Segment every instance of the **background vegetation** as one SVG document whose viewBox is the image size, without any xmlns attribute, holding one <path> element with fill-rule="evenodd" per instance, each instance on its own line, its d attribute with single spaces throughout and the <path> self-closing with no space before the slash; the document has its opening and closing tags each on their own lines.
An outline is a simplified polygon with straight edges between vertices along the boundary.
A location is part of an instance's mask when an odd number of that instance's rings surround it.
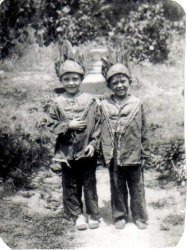
<svg viewBox="0 0 187 250">
<path fill-rule="evenodd" d="M 5 0 L 0 7 L 1 20 L 0 18 L 1 45 L 0 52 L 1 63 L 0 68 L 1 72 L 0 93 L 0 160 L 1 166 L 0 175 L 5 182 L 17 187 L 28 186 L 33 170 L 38 170 L 41 166 L 49 167 L 54 145 L 54 139 L 47 132 L 45 125 L 46 118 L 43 109 L 46 102 L 53 94 L 55 88 L 60 86 L 54 70 L 54 62 L 58 57 L 58 46 L 63 38 L 68 38 L 75 45 L 79 45 L 86 51 L 105 47 L 115 36 L 120 34 L 126 40 L 125 49 L 129 55 L 129 64 L 133 77 L 133 87 L 132 92 L 144 100 L 146 108 L 151 136 L 152 152 L 154 156 L 147 166 L 154 167 L 161 171 L 167 171 L 175 177 L 180 184 L 185 180 L 184 143 L 183 98 L 184 80 L 183 76 L 184 52 L 185 15 L 180 6 L 170 1 L 156 1 L 120 0 L 114 1 L 104 0 L 100 1 L 96 0 L 87 1 L 81 0 L 62 1 L 58 0 L 27 0 L 23 1 L 13 0 Z M 106 94 L 106 88 L 103 82 L 99 82 L 95 85 L 91 83 L 84 84 L 82 88 L 96 94 Z M 91 55 L 89 64 L 93 65 L 95 55 Z"/>
<path fill-rule="evenodd" d="M 167 0 L 118 0 L 114 1 L 106 0 L 73 0 L 69 1 L 53 0 L 27 0 L 23 1 L 13 0 L 6 0 L 1 5 L 0 10 L 1 16 L 0 23 L 1 41 L 1 46 L 0 50 L 2 59 L 15 52 L 23 53 L 25 47 L 34 40 L 41 46 L 47 46 L 53 42 L 59 42 L 66 37 L 75 45 L 92 41 L 100 36 L 110 40 L 113 36 L 121 34 L 125 36 L 126 42 L 126 49 L 129 53 L 130 59 L 137 61 L 144 61 L 145 59 L 152 62 L 161 62 L 167 59 L 169 51 L 169 38 L 176 34 L 183 34 L 185 30 L 185 21 L 184 12 L 182 8 L 174 2 Z M 34 37 L 30 34 L 34 31 Z"/>
</svg>

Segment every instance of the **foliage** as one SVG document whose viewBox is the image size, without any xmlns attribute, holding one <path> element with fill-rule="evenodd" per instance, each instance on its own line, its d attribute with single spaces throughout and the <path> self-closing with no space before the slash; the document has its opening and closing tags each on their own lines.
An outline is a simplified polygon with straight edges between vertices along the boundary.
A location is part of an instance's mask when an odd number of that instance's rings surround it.
<svg viewBox="0 0 187 250">
<path fill-rule="evenodd" d="M 0 134 L 0 155 L 1 169 L 0 174 L 2 178 L 6 181 L 12 182 L 14 186 L 19 188 L 23 186 L 27 186 L 27 185 L 31 179 L 31 174 L 32 176 L 33 171 L 37 171 L 41 166 L 49 166 L 50 154 L 49 150 L 46 146 L 46 142 L 40 137 L 34 139 L 31 134 L 24 134 L 21 128 L 13 134 L 4 133 L 1 129 Z"/>
<path fill-rule="evenodd" d="M 171 33 L 175 31 L 181 34 L 185 33 L 185 25 L 184 14 L 179 6 L 173 4 L 169 4 L 170 1 L 159 1 L 151 0 L 147 1 L 131 0 L 132 1 L 122 0 L 113 1 L 105 0 L 92 0 L 88 1 L 84 0 L 73 0 L 69 1 L 53 0 L 27 0 L 23 1 L 13 0 L 7 0 L 2 3 L 0 10 L 1 14 L 0 28 L 1 38 L 1 58 L 4 58 L 15 50 L 21 57 L 25 46 L 36 41 L 42 46 L 44 45 L 48 46 L 52 42 L 56 42 L 60 43 L 62 39 L 67 38 L 75 45 L 90 41 L 102 36 L 104 41 L 119 34 L 123 35 L 126 42 L 126 48 L 129 52 L 131 60 L 140 61 L 162 62 L 166 59 L 169 52 L 168 39 Z M 170 15 L 176 13 L 176 18 L 172 19 Z M 35 30 L 33 35 L 30 28 Z"/>
<path fill-rule="evenodd" d="M 52 152 L 51 149 L 51 139 L 45 130 L 41 125 L 41 120 L 45 119 L 42 109 L 44 103 L 48 98 L 46 87 L 46 83 L 42 86 L 42 78 L 39 76 L 41 85 L 37 85 L 38 81 L 31 71 L 30 76 L 30 85 L 28 85 L 28 80 L 27 75 L 21 78 L 8 78 L 8 84 L 5 83 L 5 79 L 1 79 L 0 86 L 0 128 L 0 164 L 1 162 L 0 175 L 5 181 L 16 187 L 27 186 L 32 178 L 32 173 L 39 170 L 42 167 L 48 167 Z"/>
<path fill-rule="evenodd" d="M 184 141 L 179 139 L 174 139 L 166 143 L 160 144 L 156 144 L 152 145 L 151 150 L 152 156 L 150 160 L 149 165 L 151 167 L 156 167 L 157 171 L 163 172 L 168 171 L 174 179 L 176 179 L 179 184 L 186 180 L 186 175 L 185 158 Z"/>
<path fill-rule="evenodd" d="M 167 57 L 169 50 L 167 43 L 170 33 L 170 22 L 164 18 L 164 10 L 160 4 L 154 4 L 156 5 L 148 4 L 141 4 L 135 11 L 131 11 L 126 19 L 124 18 L 121 19 L 121 22 L 118 22 L 117 27 L 114 28 L 115 36 L 119 32 L 124 33 L 125 37 L 126 45 L 126 49 L 130 51 L 130 58 L 133 60 L 144 61 L 146 60 L 155 63 L 164 61 Z"/>
</svg>

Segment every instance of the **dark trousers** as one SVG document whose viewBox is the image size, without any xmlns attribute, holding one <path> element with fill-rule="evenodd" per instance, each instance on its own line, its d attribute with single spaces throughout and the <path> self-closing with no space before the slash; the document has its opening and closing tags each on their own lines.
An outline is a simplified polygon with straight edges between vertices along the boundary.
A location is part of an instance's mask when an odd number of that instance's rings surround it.
<svg viewBox="0 0 187 250">
<path fill-rule="evenodd" d="M 128 219 L 128 191 L 129 189 L 130 201 L 130 205 L 132 216 L 134 221 L 138 219 L 144 222 L 148 220 L 146 209 L 145 196 L 144 187 L 143 174 L 141 166 L 115 166 L 113 160 L 109 168 L 111 187 L 111 198 L 112 214 L 114 222 L 120 219 Z"/>
<path fill-rule="evenodd" d="M 64 217 L 67 219 L 71 219 L 75 220 L 79 214 L 83 213 L 82 193 L 84 190 L 84 196 L 86 212 L 89 215 L 94 219 L 99 219 L 98 204 L 98 199 L 96 187 L 96 178 L 95 174 L 96 170 L 96 158 L 87 158 L 89 159 L 84 159 L 76 161 L 70 161 L 69 163 L 72 168 L 68 168 L 64 163 L 62 166 L 62 179 L 63 195 Z"/>
</svg>

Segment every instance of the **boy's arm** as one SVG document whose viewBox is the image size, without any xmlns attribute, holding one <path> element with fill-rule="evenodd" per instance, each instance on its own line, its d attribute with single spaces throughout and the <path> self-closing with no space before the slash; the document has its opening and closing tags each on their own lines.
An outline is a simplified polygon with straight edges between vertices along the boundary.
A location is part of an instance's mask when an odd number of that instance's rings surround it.
<svg viewBox="0 0 187 250">
<path fill-rule="evenodd" d="M 94 129 L 89 145 L 92 145 L 94 147 L 95 151 L 98 151 L 100 143 L 100 137 L 101 129 L 100 118 L 101 120 L 100 111 L 100 107 L 99 102 L 100 101 L 96 100 L 95 101 L 93 104 L 93 108 L 94 112 L 93 114 L 95 118 L 95 124 Z"/>
<path fill-rule="evenodd" d="M 142 118 L 142 129 L 141 133 L 142 143 L 142 159 L 148 159 L 150 156 L 150 145 L 148 131 L 147 123 L 146 119 L 145 112 L 143 105 L 141 106 Z"/>
<path fill-rule="evenodd" d="M 65 120 L 65 119 L 61 113 L 56 103 L 51 101 L 51 102 L 46 105 L 45 108 L 45 112 L 47 112 L 48 116 L 48 122 L 47 127 L 48 127 L 50 132 L 55 134 L 58 135 L 60 134 L 65 135 L 67 133 L 69 126 L 69 122 Z"/>
</svg>

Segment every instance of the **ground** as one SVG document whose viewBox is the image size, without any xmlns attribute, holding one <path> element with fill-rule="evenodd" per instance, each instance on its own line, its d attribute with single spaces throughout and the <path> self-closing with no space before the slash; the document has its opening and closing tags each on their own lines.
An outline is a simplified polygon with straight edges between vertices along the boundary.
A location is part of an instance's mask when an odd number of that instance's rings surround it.
<svg viewBox="0 0 187 250">
<path fill-rule="evenodd" d="M 49 171 L 42 169 L 35 177 L 32 182 L 33 190 L 22 190 L 11 196 L 3 198 L 1 202 L 0 218 L 1 220 L 0 235 L 4 241 L 11 247 L 20 249 L 35 248 L 77 248 L 81 247 L 88 248 L 96 247 L 111 248 L 146 247 L 162 247 L 175 246 L 179 241 L 183 233 L 184 226 L 185 204 L 185 187 L 176 185 L 173 181 L 168 182 L 167 178 L 159 178 L 160 174 L 152 169 L 147 169 L 144 174 L 145 178 L 146 199 L 149 218 L 149 227 L 145 230 L 138 230 L 130 217 L 129 222 L 123 230 L 117 230 L 113 225 L 111 215 L 109 178 L 107 169 L 100 167 L 97 171 L 97 182 L 101 219 L 100 228 L 95 230 L 78 231 L 71 225 L 65 223 L 62 219 L 62 206 L 61 202 L 62 198 L 61 176 Z"/>
<path fill-rule="evenodd" d="M 97 173 L 98 177 L 98 183 L 99 205 L 102 218 L 103 218 L 99 229 L 94 231 L 90 230 L 83 232 L 77 234 L 82 241 L 82 243 L 87 247 L 101 247 L 122 248 L 124 249 L 128 247 L 158 247 L 175 246 L 181 236 L 183 229 L 181 225 L 177 225 L 173 227 L 170 223 L 164 223 L 165 219 L 169 216 L 177 214 L 183 217 L 184 213 L 184 197 L 181 196 L 182 188 L 178 188 L 177 186 L 170 186 L 173 184 L 167 184 L 161 188 L 158 182 L 158 174 L 153 170 L 149 170 L 145 171 L 145 178 L 146 194 L 147 206 L 149 217 L 149 227 L 145 230 L 139 230 L 133 223 L 131 217 L 124 230 L 116 230 L 112 223 L 110 203 L 110 195 L 108 173 L 106 169 L 102 169 Z"/>
</svg>

